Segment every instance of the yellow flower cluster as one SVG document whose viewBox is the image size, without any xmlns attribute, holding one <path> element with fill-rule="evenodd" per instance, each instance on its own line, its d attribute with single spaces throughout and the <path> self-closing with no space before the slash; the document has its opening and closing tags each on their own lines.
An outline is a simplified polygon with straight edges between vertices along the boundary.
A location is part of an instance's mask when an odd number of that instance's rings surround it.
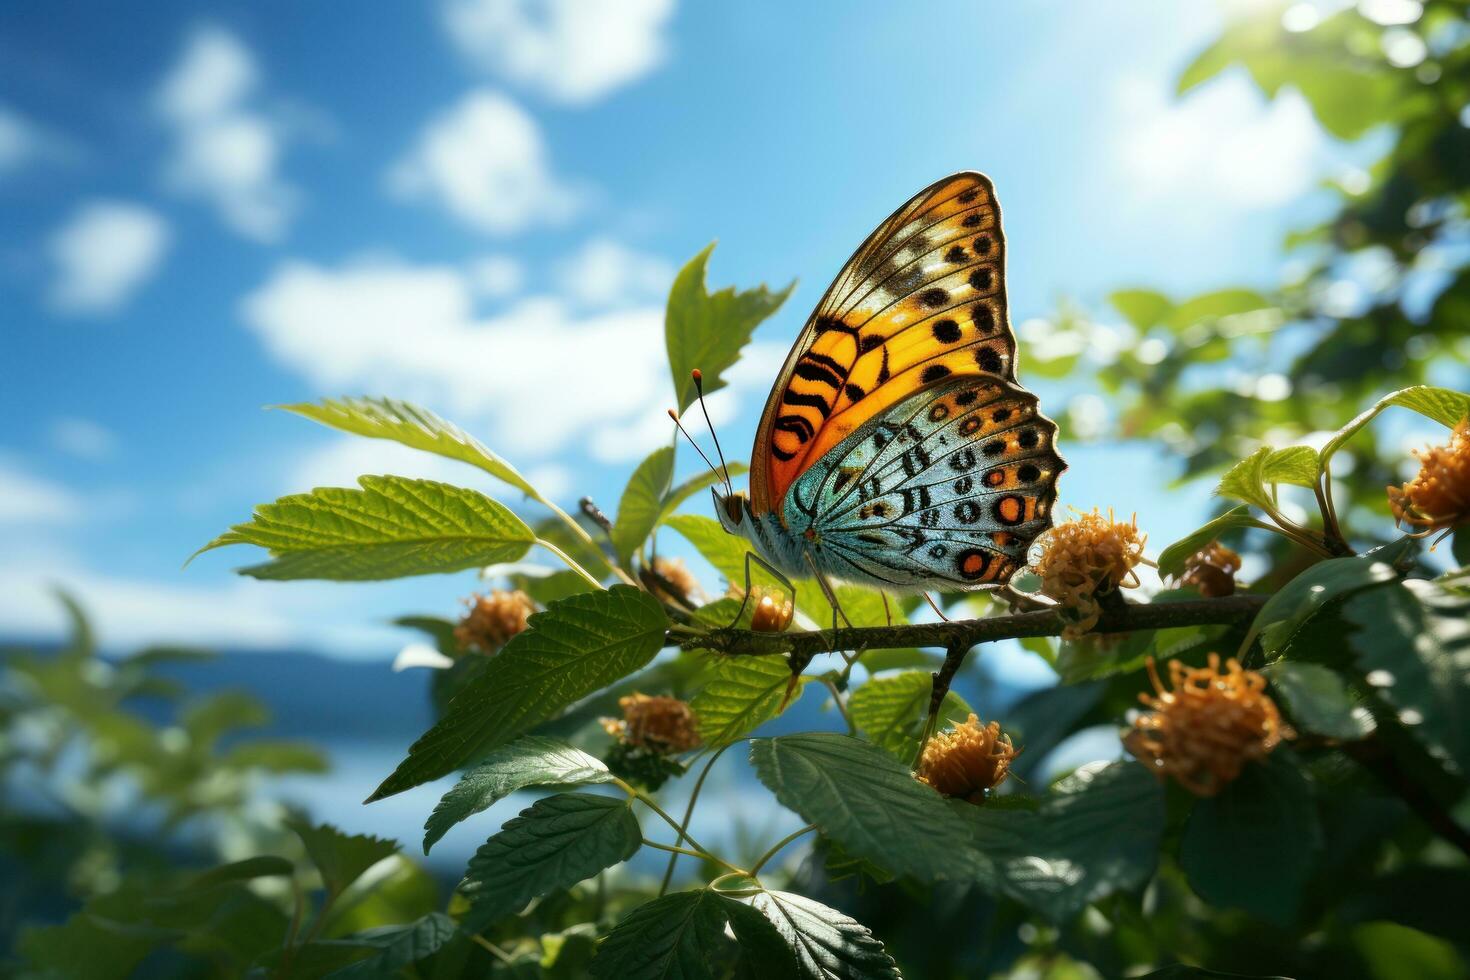
<svg viewBox="0 0 1470 980">
<path fill-rule="evenodd" d="M 1133 729 L 1123 738 L 1126 749 L 1151 769 L 1160 780 L 1171 777 L 1190 792 L 1202 797 L 1215 795 L 1239 775 L 1246 763 L 1266 757 L 1283 739 L 1294 737 L 1271 698 L 1265 693 L 1266 681 L 1260 673 L 1243 669 L 1236 659 L 1227 660 L 1221 672 L 1219 655 L 1211 654 L 1206 668 L 1192 668 L 1176 660 L 1168 662 L 1172 691 L 1162 684 L 1151 658 L 1147 664 L 1155 694 L 1141 693 L 1139 699 L 1153 710 L 1136 718 Z"/>
<path fill-rule="evenodd" d="M 1067 627 L 1063 635 L 1074 640 L 1096 625 L 1101 612 L 1097 597 L 1122 586 L 1137 587 L 1138 581 L 1132 570 L 1142 559 L 1146 536 L 1139 532 L 1135 517 L 1128 523 L 1116 521 L 1111 511 L 1105 516 L 1096 510 L 1051 528 L 1040 541 L 1040 553 L 1032 567 L 1041 580 L 1041 592 L 1075 612 L 1079 620 Z"/>
<path fill-rule="evenodd" d="M 919 780 L 931 786 L 943 795 L 963 799 L 973 803 L 983 803 L 987 792 L 1000 784 L 1007 776 L 1011 762 L 1018 753 L 1008 735 L 1003 734 L 998 723 L 994 721 L 982 726 L 977 716 L 971 712 L 967 721 L 951 730 L 935 734 L 924 748 L 917 775 Z"/>
<path fill-rule="evenodd" d="M 620 699 L 619 705 L 623 713 L 623 719 L 603 719 L 603 728 L 625 745 L 667 755 L 695 749 L 702 743 L 697 731 L 696 717 L 687 703 L 677 698 L 636 693 Z"/>
<path fill-rule="evenodd" d="M 1396 523 L 1408 525 L 1423 533 L 1452 528 L 1470 521 L 1470 416 L 1455 427 L 1447 444 L 1414 453 L 1421 463 L 1421 469 L 1414 479 L 1400 487 L 1387 487 L 1388 498 Z"/>
<path fill-rule="evenodd" d="M 1215 540 L 1187 559 L 1179 581 L 1181 585 L 1193 588 L 1203 597 L 1215 598 L 1228 596 L 1234 594 L 1236 583 L 1234 577 L 1241 567 L 1241 559 L 1238 553 Z"/>
<path fill-rule="evenodd" d="M 530 597 L 520 590 L 509 591 L 493 590 L 489 595 L 477 595 L 465 600 L 469 610 L 454 630 L 456 640 L 462 648 L 479 650 L 484 653 L 494 653 L 514 636 L 526 629 L 528 617 L 537 610 Z"/>
</svg>

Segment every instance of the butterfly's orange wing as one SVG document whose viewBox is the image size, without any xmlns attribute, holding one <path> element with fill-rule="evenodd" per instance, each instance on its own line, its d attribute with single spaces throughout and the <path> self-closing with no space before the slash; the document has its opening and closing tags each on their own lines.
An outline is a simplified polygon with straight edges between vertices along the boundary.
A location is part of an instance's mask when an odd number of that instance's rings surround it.
<svg viewBox="0 0 1470 980">
<path fill-rule="evenodd" d="M 751 505 L 757 515 L 776 508 L 795 479 L 856 428 L 917 391 L 951 377 L 986 374 L 1013 381 L 1015 342 L 1009 325 L 1004 282 L 1004 245 L 999 208 L 989 178 L 965 171 L 928 186 L 876 228 L 843 268 L 802 330 L 768 398 L 752 452 Z"/>
</svg>

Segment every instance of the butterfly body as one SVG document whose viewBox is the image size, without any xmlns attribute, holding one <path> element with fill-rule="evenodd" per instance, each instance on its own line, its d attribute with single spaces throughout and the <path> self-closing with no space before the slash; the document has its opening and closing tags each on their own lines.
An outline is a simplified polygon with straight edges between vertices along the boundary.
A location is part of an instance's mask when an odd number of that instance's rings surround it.
<svg viewBox="0 0 1470 980">
<path fill-rule="evenodd" d="M 894 592 L 971 589 L 1002 585 L 1023 565 L 1030 542 L 1050 525 L 1057 478 L 1066 465 L 1054 448 L 1056 425 L 1039 413 L 1035 396 L 1014 384 L 1015 343 L 1007 319 L 1000 215 L 990 182 L 981 174 L 962 173 L 930 185 L 881 224 L 850 259 L 804 328 L 769 396 L 751 457 L 751 497 L 716 495 L 717 512 L 725 529 L 749 539 L 761 557 L 786 575 L 831 577 Z"/>
</svg>

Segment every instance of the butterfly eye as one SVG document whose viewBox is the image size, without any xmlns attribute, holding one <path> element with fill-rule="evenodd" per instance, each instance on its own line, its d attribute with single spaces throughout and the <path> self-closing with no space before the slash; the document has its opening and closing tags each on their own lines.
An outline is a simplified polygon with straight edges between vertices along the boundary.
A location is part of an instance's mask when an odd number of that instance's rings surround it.
<svg viewBox="0 0 1470 980">
<path fill-rule="evenodd" d="M 739 524 L 743 517 L 745 502 L 745 497 L 743 493 L 733 493 L 723 498 L 723 505 L 727 515 L 732 523 Z"/>
</svg>

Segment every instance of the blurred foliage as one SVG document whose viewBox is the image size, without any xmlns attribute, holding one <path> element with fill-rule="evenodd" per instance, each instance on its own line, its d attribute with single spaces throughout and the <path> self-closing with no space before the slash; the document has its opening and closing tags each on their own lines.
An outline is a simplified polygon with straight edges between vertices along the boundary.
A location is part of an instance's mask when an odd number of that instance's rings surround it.
<svg viewBox="0 0 1470 980">
<path fill-rule="evenodd" d="M 1381 412 L 1452 427 L 1470 411 L 1463 370 L 1470 355 L 1470 28 L 1464 3 L 1366 0 L 1357 7 L 1252 6 L 1182 73 L 1182 94 L 1226 71 L 1245 71 L 1266 97 L 1300 91 L 1328 134 L 1383 151 L 1371 170 L 1328 183 L 1331 217 L 1290 237 L 1291 272 L 1276 289 L 1225 288 L 1185 299 L 1133 287 L 1111 295 L 1121 328 L 1069 309 L 1053 323 L 1023 325 L 1027 372 L 1095 390 L 1067 407 L 1068 437 L 1145 440 L 1177 454 L 1182 480 L 1217 475 L 1222 516 L 1157 553 L 1165 579 L 1176 579 L 1214 538 L 1233 537 L 1266 569 L 1254 582 L 1152 590 L 1151 612 L 1252 599 L 1249 616 L 1119 634 L 1024 638 L 1057 679 L 1004 711 L 1011 779 L 945 798 L 913 772 L 933 723 L 965 728 L 971 704 L 937 688 L 934 653 L 911 648 L 850 651 L 823 673 L 774 657 L 711 657 L 715 630 L 742 616 L 741 591 L 678 587 L 653 565 L 658 530 L 676 532 L 737 590 L 780 586 L 751 575 L 746 545 L 706 517 L 673 513 L 710 481 L 673 486 L 674 449 L 658 449 L 633 472 L 612 521 L 588 501 L 573 520 L 478 440 L 430 412 L 394 399 L 345 399 L 291 409 L 329 426 L 474 464 L 553 512 L 527 517 L 478 492 L 390 476 L 280 500 L 210 545 L 259 544 L 272 554 L 253 576 L 358 580 L 459 570 L 546 549 L 567 567 L 542 576 L 519 564 L 490 570 L 537 604 L 524 629 L 464 650 L 449 619 L 407 617 L 449 663 L 430 686 L 438 717 L 371 799 L 461 774 L 427 819 L 424 850 L 514 792 L 538 797 L 484 839 L 456 889 L 444 890 L 388 840 L 352 835 L 260 804 L 257 775 L 321 769 L 309 748 L 239 735 L 267 719 L 257 702 L 234 694 L 192 698 L 157 669 L 189 652 L 160 650 L 105 660 L 74 602 L 72 639 L 59 652 L 7 654 L 0 706 L 1 848 L 8 887 L 0 924 L 15 944 L 4 971 L 17 976 L 953 978 L 1280 977 L 1380 980 L 1470 977 L 1470 739 L 1470 569 L 1470 508 L 1444 521 L 1455 543 L 1428 557 L 1420 537 L 1390 535 L 1383 486 L 1400 480 L 1406 457 L 1379 440 Z M 666 343 L 681 408 L 691 403 L 690 367 L 701 366 L 711 390 L 787 291 L 706 289 L 707 248 L 680 272 L 670 298 Z M 725 793 L 763 790 L 806 825 L 774 842 L 696 806 L 714 763 L 729 749 L 747 755 L 751 781 Z M 1127 757 L 1061 771 L 1056 752 L 1080 736 L 1151 723 L 1181 735 L 1160 772 Z M 841 584 L 835 594 L 855 625 L 905 627 L 917 607 Z M 952 614 L 984 618 L 1044 605 L 1029 574 L 1008 595 L 940 597 Z M 828 625 L 824 590 L 802 579 L 790 597 L 804 629 Z M 1166 692 L 1153 662 L 1209 669 L 1209 681 Z M 994 757 L 963 756 L 987 740 L 942 739 L 954 765 L 996 774 Z M 626 863 L 640 852 L 668 861 L 661 881 L 635 875 Z M 830 710 L 818 731 L 791 732 L 793 714 L 809 721 L 813 690 Z M 171 706 L 162 726 L 131 709 L 142 698 Z M 1186 764 L 1216 774 L 1214 783 L 1163 778 Z M 689 790 L 673 807 L 664 782 Z"/>
</svg>

